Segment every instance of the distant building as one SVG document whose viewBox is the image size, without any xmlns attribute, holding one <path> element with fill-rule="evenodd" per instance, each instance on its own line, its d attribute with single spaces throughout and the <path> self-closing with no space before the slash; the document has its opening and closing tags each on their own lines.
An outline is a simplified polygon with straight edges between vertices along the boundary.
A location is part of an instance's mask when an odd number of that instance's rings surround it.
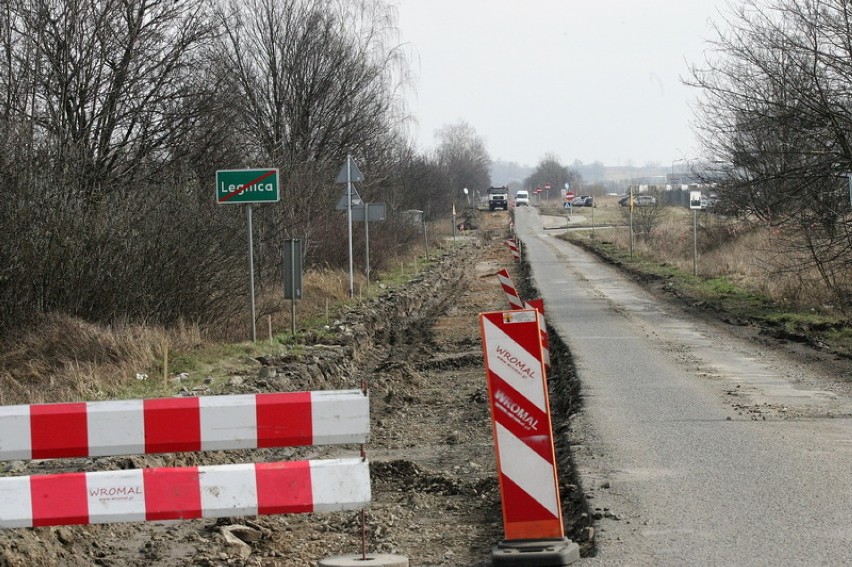
<svg viewBox="0 0 852 567">
<path fill-rule="evenodd" d="M 709 171 L 705 171 L 700 173 L 691 172 L 687 172 L 671 174 L 666 174 L 666 184 L 672 189 L 680 189 L 686 187 L 698 187 L 710 185 L 717 183 L 724 179 L 724 172 Z"/>
<path fill-rule="evenodd" d="M 666 185 L 667 181 L 667 175 L 660 175 L 658 176 L 647 176 L 638 178 L 638 184 L 648 186 L 661 186 Z"/>
<path fill-rule="evenodd" d="M 700 177 L 693 173 L 685 172 L 684 173 L 666 174 L 666 184 L 672 189 L 680 189 L 686 186 L 695 185 L 699 185 L 703 183 Z"/>
</svg>

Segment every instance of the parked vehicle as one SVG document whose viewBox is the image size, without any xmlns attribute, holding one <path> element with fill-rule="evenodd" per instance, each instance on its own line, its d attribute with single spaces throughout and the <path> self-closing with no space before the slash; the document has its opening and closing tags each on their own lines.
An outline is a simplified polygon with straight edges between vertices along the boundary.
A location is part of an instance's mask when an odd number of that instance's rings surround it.
<svg viewBox="0 0 852 567">
<path fill-rule="evenodd" d="M 515 206 L 529 206 L 529 195 L 528 191 L 521 190 L 517 192 L 515 199 Z"/>
<path fill-rule="evenodd" d="M 652 196 L 646 195 L 637 195 L 633 197 L 633 203 L 634 207 L 652 207 L 656 205 L 656 198 Z M 619 200 L 619 206 L 626 207 L 630 205 L 630 195 L 624 197 Z"/>
<path fill-rule="evenodd" d="M 588 195 L 582 195 L 573 199 L 571 203 L 573 207 L 583 207 L 581 206 L 592 207 L 593 205 L 593 198 Z"/>
</svg>

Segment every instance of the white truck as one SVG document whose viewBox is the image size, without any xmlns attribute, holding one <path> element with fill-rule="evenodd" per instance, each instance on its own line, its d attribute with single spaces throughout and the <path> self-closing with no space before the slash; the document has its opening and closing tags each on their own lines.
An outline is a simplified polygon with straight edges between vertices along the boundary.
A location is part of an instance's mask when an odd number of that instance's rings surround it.
<svg viewBox="0 0 852 567">
<path fill-rule="evenodd" d="M 488 202 L 489 210 L 493 211 L 501 207 L 504 210 L 508 210 L 508 201 L 509 193 L 507 187 L 503 186 L 504 187 L 490 187 L 488 190 Z"/>
</svg>

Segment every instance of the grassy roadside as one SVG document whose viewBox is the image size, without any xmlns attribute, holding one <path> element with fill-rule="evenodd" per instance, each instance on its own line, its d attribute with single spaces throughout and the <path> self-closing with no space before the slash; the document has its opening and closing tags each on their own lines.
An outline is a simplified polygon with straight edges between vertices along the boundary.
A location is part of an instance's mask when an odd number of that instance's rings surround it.
<svg viewBox="0 0 852 567">
<path fill-rule="evenodd" d="M 360 274 L 355 277 L 355 297 L 348 298 L 348 273 L 329 270 L 305 273 L 303 281 L 303 299 L 297 302 L 296 333 L 291 332 L 290 301 L 277 297 L 258 297 L 257 341 L 215 338 L 196 326 L 186 325 L 170 329 L 144 324 L 122 323 L 98 325 L 64 314 L 48 314 L 33 322 L 29 330 L 0 344 L 0 405 L 111 399 L 131 399 L 172 396 L 182 391 L 196 392 L 211 391 L 235 377 L 260 370 L 259 357 L 273 355 L 299 356 L 304 344 L 332 342 L 337 333 L 333 323 L 349 310 L 406 284 L 432 265 L 453 243 L 442 235 L 435 235 L 441 242 L 430 249 L 429 258 L 424 258 L 418 249 L 375 278 L 368 287 Z M 237 335 L 248 335 L 248 320 L 242 314 L 231 324 Z"/>
<path fill-rule="evenodd" d="M 749 325 L 760 327 L 765 334 L 780 339 L 800 342 L 845 358 L 852 358 L 852 322 L 843 314 L 778 303 L 761 293 L 738 284 L 730 275 L 696 276 L 671 262 L 663 262 L 644 256 L 636 249 L 633 254 L 604 230 L 598 230 L 593 237 L 589 231 L 568 231 L 560 237 L 589 250 L 607 262 L 630 274 L 634 279 L 677 298 L 692 307 L 711 313 L 726 322 L 737 325 Z M 617 211 L 598 210 L 596 224 L 603 219 L 615 220 Z M 556 208 L 542 210 L 543 214 L 564 214 Z M 570 224 L 579 227 L 590 224 L 589 220 Z"/>
</svg>

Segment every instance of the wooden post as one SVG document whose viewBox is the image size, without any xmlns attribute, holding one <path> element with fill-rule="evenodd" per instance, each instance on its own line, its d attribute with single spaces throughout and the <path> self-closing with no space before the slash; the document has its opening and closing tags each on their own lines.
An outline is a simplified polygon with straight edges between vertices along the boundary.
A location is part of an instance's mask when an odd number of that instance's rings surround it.
<svg viewBox="0 0 852 567">
<path fill-rule="evenodd" d="M 164 384 L 168 387 L 168 342 L 163 343 L 163 374 Z"/>
</svg>

